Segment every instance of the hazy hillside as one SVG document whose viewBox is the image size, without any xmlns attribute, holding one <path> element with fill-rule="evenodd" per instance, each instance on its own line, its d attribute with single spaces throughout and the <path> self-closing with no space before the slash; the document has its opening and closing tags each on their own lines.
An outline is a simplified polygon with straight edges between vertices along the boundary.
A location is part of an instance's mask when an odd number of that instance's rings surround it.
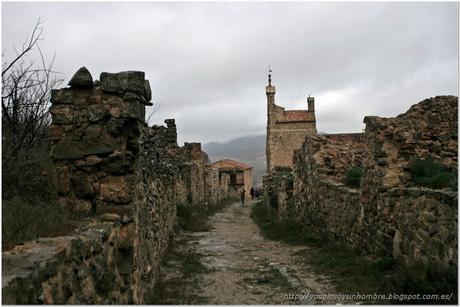
<svg viewBox="0 0 460 307">
<path fill-rule="evenodd" d="M 203 150 L 208 153 L 210 160 L 214 162 L 221 159 L 227 158 L 234 159 L 249 164 L 253 167 L 253 177 L 254 185 L 261 184 L 263 175 L 265 174 L 266 167 L 265 150 L 265 143 L 266 139 L 265 135 L 258 135 L 256 136 L 245 136 L 221 143 L 217 142 L 211 142 L 203 145 Z"/>
</svg>

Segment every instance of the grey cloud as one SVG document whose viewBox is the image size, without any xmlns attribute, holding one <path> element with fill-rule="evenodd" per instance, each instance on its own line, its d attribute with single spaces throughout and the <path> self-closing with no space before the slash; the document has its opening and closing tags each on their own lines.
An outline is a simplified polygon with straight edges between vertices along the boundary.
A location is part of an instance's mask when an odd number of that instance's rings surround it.
<svg viewBox="0 0 460 307">
<path fill-rule="evenodd" d="M 458 93 L 457 24 L 456 3 L 452 3 L 318 2 L 140 2 L 62 3 L 58 2 L 10 3 L 3 2 L 2 40 L 7 50 L 13 41 L 18 45 L 29 33 L 39 15 L 44 19 L 45 40 L 41 45 L 45 54 L 57 56 L 56 69 L 63 72 L 67 82 L 80 66 L 86 65 L 96 79 L 101 71 L 144 70 L 151 83 L 155 101 L 162 105 L 155 114 L 153 122 L 161 124 L 165 118 L 176 117 L 180 141 L 220 141 L 244 135 L 264 132 L 266 121 L 266 101 L 265 92 L 267 64 L 273 67 L 273 81 L 277 88 L 276 102 L 288 108 L 305 108 L 308 93 L 316 97 L 318 130 L 330 132 L 361 131 L 363 115 L 394 116 L 407 110 L 410 105 L 430 96 Z"/>
</svg>

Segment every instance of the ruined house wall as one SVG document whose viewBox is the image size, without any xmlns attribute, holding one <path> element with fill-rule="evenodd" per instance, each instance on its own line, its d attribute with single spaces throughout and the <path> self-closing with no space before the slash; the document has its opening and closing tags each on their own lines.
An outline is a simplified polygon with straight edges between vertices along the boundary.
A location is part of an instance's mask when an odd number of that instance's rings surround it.
<svg viewBox="0 0 460 307">
<path fill-rule="evenodd" d="M 245 197 L 248 201 L 251 197 L 250 194 L 250 190 L 252 186 L 253 188 L 252 175 L 252 168 L 248 169 L 245 169 L 243 173 L 244 188 L 246 192 L 245 195 Z"/>
<path fill-rule="evenodd" d="M 309 136 L 294 158 L 294 189 L 292 205 L 287 207 L 288 213 L 311 230 L 316 230 L 322 235 L 337 241 L 346 242 L 360 250 L 379 255 L 389 255 L 406 262 L 436 263 L 444 266 L 457 264 L 457 193 L 449 190 L 435 190 L 414 186 L 411 182 L 408 167 L 415 158 L 424 158 L 431 156 L 436 160 L 457 170 L 457 97 L 442 96 L 426 100 L 411 107 L 409 111 L 395 118 L 365 117 L 366 131 L 364 135 L 346 136 Z M 361 163 L 364 169 L 364 174 L 359 189 L 353 189 L 345 186 L 342 182 L 344 172 L 349 166 Z"/>
<path fill-rule="evenodd" d="M 406 261 L 410 259 L 447 264 L 457 263 L 457 205 L 458 193 L 447 190 L 433 190 L 413 186 L 408 167 L 416 158 L 425 158 L 430 157 L 456 171 L 458 167 L 458 98 L 453 96 L 438 96 L 423 101 L 413 106 L 405 113 L 393 118 L 365 117 L 367 149 L 363 167 L 365 171 L 362 179 L 361 200 L 364 218 L 363 227 L 366 241 L 373 237 L 380 238 L 382 249 L 374 244 L 376 252 L 384 249 L 395 257 Z M 375 232 L 368 225 L 374 226 Z"/>
<path fill-rule="evenodd" d="M 337 191 L 337 185 L 344 186 L 342 183 L 346 171 L 352 166 L 358 166 L 362 165 L 364 146 L 364 138 L 363 134 L 355 133 L 350 134 L 312 135 L 306 138 L 305 142 L 299 150 L 295 151 L 294 158 L 294 169 L 278 167 L 274 168 L 270 176 L 266 176 L 264 185 L 267 196 L 266 203 L 268 209 L 276 209 L 274 213 L 281 219 L 291 216 L 295 220 L 300 221 L 310 215 L 305 212 L 307 209 L 319 212 L 318 208 L 306 207 L 305 204 L 310 198 L 319 196 L 315 193 L 319 188 L 319 180 L 324 179 L 325 186 Z M 325 225 L 324 220 L 316 217 L 314 223 L 317 225 Z M 331 196 L 329 192 L 318 195 L 326 200 Z M 294 187 L 296 190 L 296 198 L 291 200 Z M 328 202 L 331 202 L 330 206 L 335 207 L 333 196 Z M 349 189 L 345 188 L 343 196 L 348 195 Z M 336 181 L 338 184 L 330 184 L 330 180 Z M 357 197 L 353 196 L 349 200 L 351 201 Z M 270 206 L 267 202 L 270 198 Z M 337 210 L 337 208 L 331 208 L 331 210 Z"/>
<path fill-rule="evenodd" d="M 292 169 L 287 167 L 277 167 L 272 170 L 271 176 L 265 176 L 263 181 L 264 189 L 263 201 L 266 213 L 270 216 L 278 218 L 282 220 L 287 218 L 292 211 L 291 204 L 293 189 L 293 176 Z"/>
<path fill-rule="evenodd" d="M 176 206 L 182 204 L 199 205 L 207 200 L 204 193 L 207 155 L 202 151 L 199 144 L 191 143 L 181 148 L 177 146 L 177 134 L 174 120 L 166 120 L 167 127 L 159 126 L 149 127 L 144 123 L 145 107 L 150 99 L 150 87 L 142 72 L 102 73 L 98 82 L 93 85 L 92 77 L 86 69 L 80 69 L 70 83 L 71 87 L 53 91 L 52 98 L 50 135 L 53 142 L 52 155 L 56 165 L 58 176 L 59 203 L 82 220 L 80 229 L 71 236 L 43 239 L 30 242 L 2 254 L 4 282 L 2 286 L 3 303 L 108 304 L 144 304 L 151 300 L 158 275 L 160 262 L 168 246 L 176 221 Z M 225 197 L 218 192 L 223 191 L 222 182 L 209 182 L 210 195 L 217 201 Z M 25 265 L 18 265 L 22 260 Z"/>
<path fill-rule="evenodd" d="M 201 205 L 205 202 L 205 186 L 206 188 L 205 180 L 206 176 L 205 172 L 206 170 L 206 166 L 209 162 L 207 156 L 201 149 L 201 143 L 185 143 L 183 149 L 184 153 L 188 158 L 186 163 L 188 170 L 188 175 L 185 180 L 188 187 L 188 201 L 190 204 Z"/>
<path fill-rule="evenodd" d="M 365 148 L 364 139 L 361 134 L 353 134 L 343 135 L 320 135 L 307 137 L 304 143 L 294 156 L 294 199 L 291 208 L 293 218 L 299 222 L 310 226 L 322 235 L 334 240 L 353 242 L 353 227 L 359 215 L 359 191 L 348 187 L 343 182 L 345 173 L 351 166 L 361 165 Z"/>
</svg>

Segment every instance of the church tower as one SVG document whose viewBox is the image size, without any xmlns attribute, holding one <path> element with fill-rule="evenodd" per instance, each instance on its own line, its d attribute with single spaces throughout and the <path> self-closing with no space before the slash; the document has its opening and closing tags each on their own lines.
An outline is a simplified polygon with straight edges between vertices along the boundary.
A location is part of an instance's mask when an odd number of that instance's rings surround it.
<svg viewBox="0 0 460 307">
<path fill-rule="evenodd" d="M 275 94 L 276 90 L 275 86 L 272 86 L 271 81 L 271 73 L 272 71 L 269 65 L 268 84 L 266 87 L 267 103 L 267 121 L 266 144 L 266 153 L 267 173 L 270 169 L 271 161 L 270 162 L 271 157 L 270 150 L 271 131 L 270 127 L 272 126 L 272 121 L 274 120 L 272 114 L 273 109 L 275 106 Z"/>
<path fill-rule="evenodd" d="M 266 149 L 267 174 L 270 175 L 275 167 L 292 168 L 294 151 L 300 148 L 307 135 L 316 134 L 315 102 L 314 97 L 308 96 L 307 101 L 307 108 L 302 110 L 286 110 L 282 107 L 275 104 L 275 86 L 272 85 L 271 74 L 272 71 L 269 67 L 268 84 L 266 87 L 267 105 L 267 118 Z"/>
</svg>

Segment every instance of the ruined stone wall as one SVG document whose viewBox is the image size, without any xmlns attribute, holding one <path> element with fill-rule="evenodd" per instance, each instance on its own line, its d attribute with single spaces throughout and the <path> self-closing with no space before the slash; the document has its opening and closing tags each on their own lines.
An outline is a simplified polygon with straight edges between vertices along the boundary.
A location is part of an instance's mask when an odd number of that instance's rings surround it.
<svg viewBox="0 0 460 307">
<path fill-rule="evenodd" d="M 290 206 L 287 206 L 288 215 L 307 226 L 310 231 L 316 231 L 321 235 L 336 241 L 345 242 L 361 250 L 378 255 L 389 255 L 406 262 L 434 263 L 446 266 L 457 264 L 457 193 L 449 190 L 435 190 L 414 186 L 410 179 L 409 166 L 416 158 L 432 157 L 436 160 L 456 170 L 457 166 L 457 97 L 442 96 L 426 100 L 411 107 L 409 111 L 395 118 L 365 117 L 366 129 L 365 134 L 343 135 L 308 136 L 301 149 L 296 152 L 294 159 L 294 190 Z M 362 165 L 364 172 L 360 187 L 356 189 L 343 185 L 344 172 L 352 165 Z"/>
<path fill-rule="evenodd" d="M 2 304 L 134 304 L 132 281 L 132 252 L 133 245 L 130 221 L 124 220 L 114 214 L 105 214 L 95 218 L 85 220 L 74 235 L 52 238 L 45 238 L 26 243 L 2 254 Z"/>
<path fill-rule="evenodd" d="M 367 150 L 364 162 L 364 173 L 361 186 L 361 201 L 364 216 L 363 227 L 366 240 L 377 237 L 382 247 L 374 243 L 375 251 L 384 250 L 396 257 L 405 260 L 414 259 L 426 262 L 436 262 L 444 264 L 457 264 L 457 205 L 458 194 L 449 190 L 434 190 L 416 187 L 412 181 L 409 166 L 417 159 L 430 157 L 457 172 L 458 164 L 458 98 L 453 96 L 438 96 L 423 101 L 413 106 L 405 113 L 393 118 L 365 117 L 366 127 Z"/>
<path fill-rule="evenodd" d="M 151 301 L 158 276 L 160 262 L 166 250 L 176 223 L 176 209 L 178 205 L 202 205 L 210 201 L 217 202 L 226 197 L 228 193 L 222 194 L 227 177 L 220 181 L 206 179 L 216 177 L 207 173 L 206 166 L 208 160 L 199 143 L 192 143 L 178 148 L 176 127 L 173 119 L 166 120 L 167 127 L 161 126 L 148 127 L 144 121 L 145 107 L 151 98 L 150 87 L 142 72 L 102 73 L 99 81 L 93 83 L 90 73 L 82 67 L 69 83 L 70 87 L 52 92 L 52 122 L 50 133 L 53 142 L 52 155 L 56 165 L 58 176 L 59 203 L 82 221 L 82 226 L 90 230 L 77 230 L 75 235 L 48 239 L 41 239 L 18 247 L 2 255 L 4 266 L 3 303 L 108 304 L 144 304 Z M 17 264 L 24 260 L 24 267 Z"/>
<path fill-rule="evenodd" d="M 263 200 L 266 211 L 270 216 L 279 218 L 280 219 L 286 219 L 293 209 L 288 207 L 293 205 L 291 204 L 293 189 L 293 174 L 291 168 L 275 167 L 270 176 L 264 176 L 264 193 Z"/>
<path fill-rule="evenodd" d="M 387 187 L 402 187 L 411 185 L 408 167 L 416 158 L 426 158 L 430 156 L 435 160 L 453 169 L 458 169 L 458 121 L 457 114 L 458 106 L 457 97 L 451 96 L 439 96 L 434 98 L 427 99 L 413 106 L 405 113 L 395 118 L 384 118 L 373 116 L 368 116 L 363 119 L 366 125 L 366 135 L 368 146 L 368 154 L 365 160 L 365 190 L 374 189 L 368 192 L 375 194 L 375 189 L 382 186 Z"/>
<path fill-rule="evenodd" d="M 206 164 L 210 163 L 207 156 L 201 149 L 201 143 L 185 143 L 183 149 L 184 153 L 188 159 L 186 163 L 188 176 L 185 180 L 189 191 L 188 200 L 189 204 L 201 205 L 205 202 L 205 192 Z"/>
</svg>

